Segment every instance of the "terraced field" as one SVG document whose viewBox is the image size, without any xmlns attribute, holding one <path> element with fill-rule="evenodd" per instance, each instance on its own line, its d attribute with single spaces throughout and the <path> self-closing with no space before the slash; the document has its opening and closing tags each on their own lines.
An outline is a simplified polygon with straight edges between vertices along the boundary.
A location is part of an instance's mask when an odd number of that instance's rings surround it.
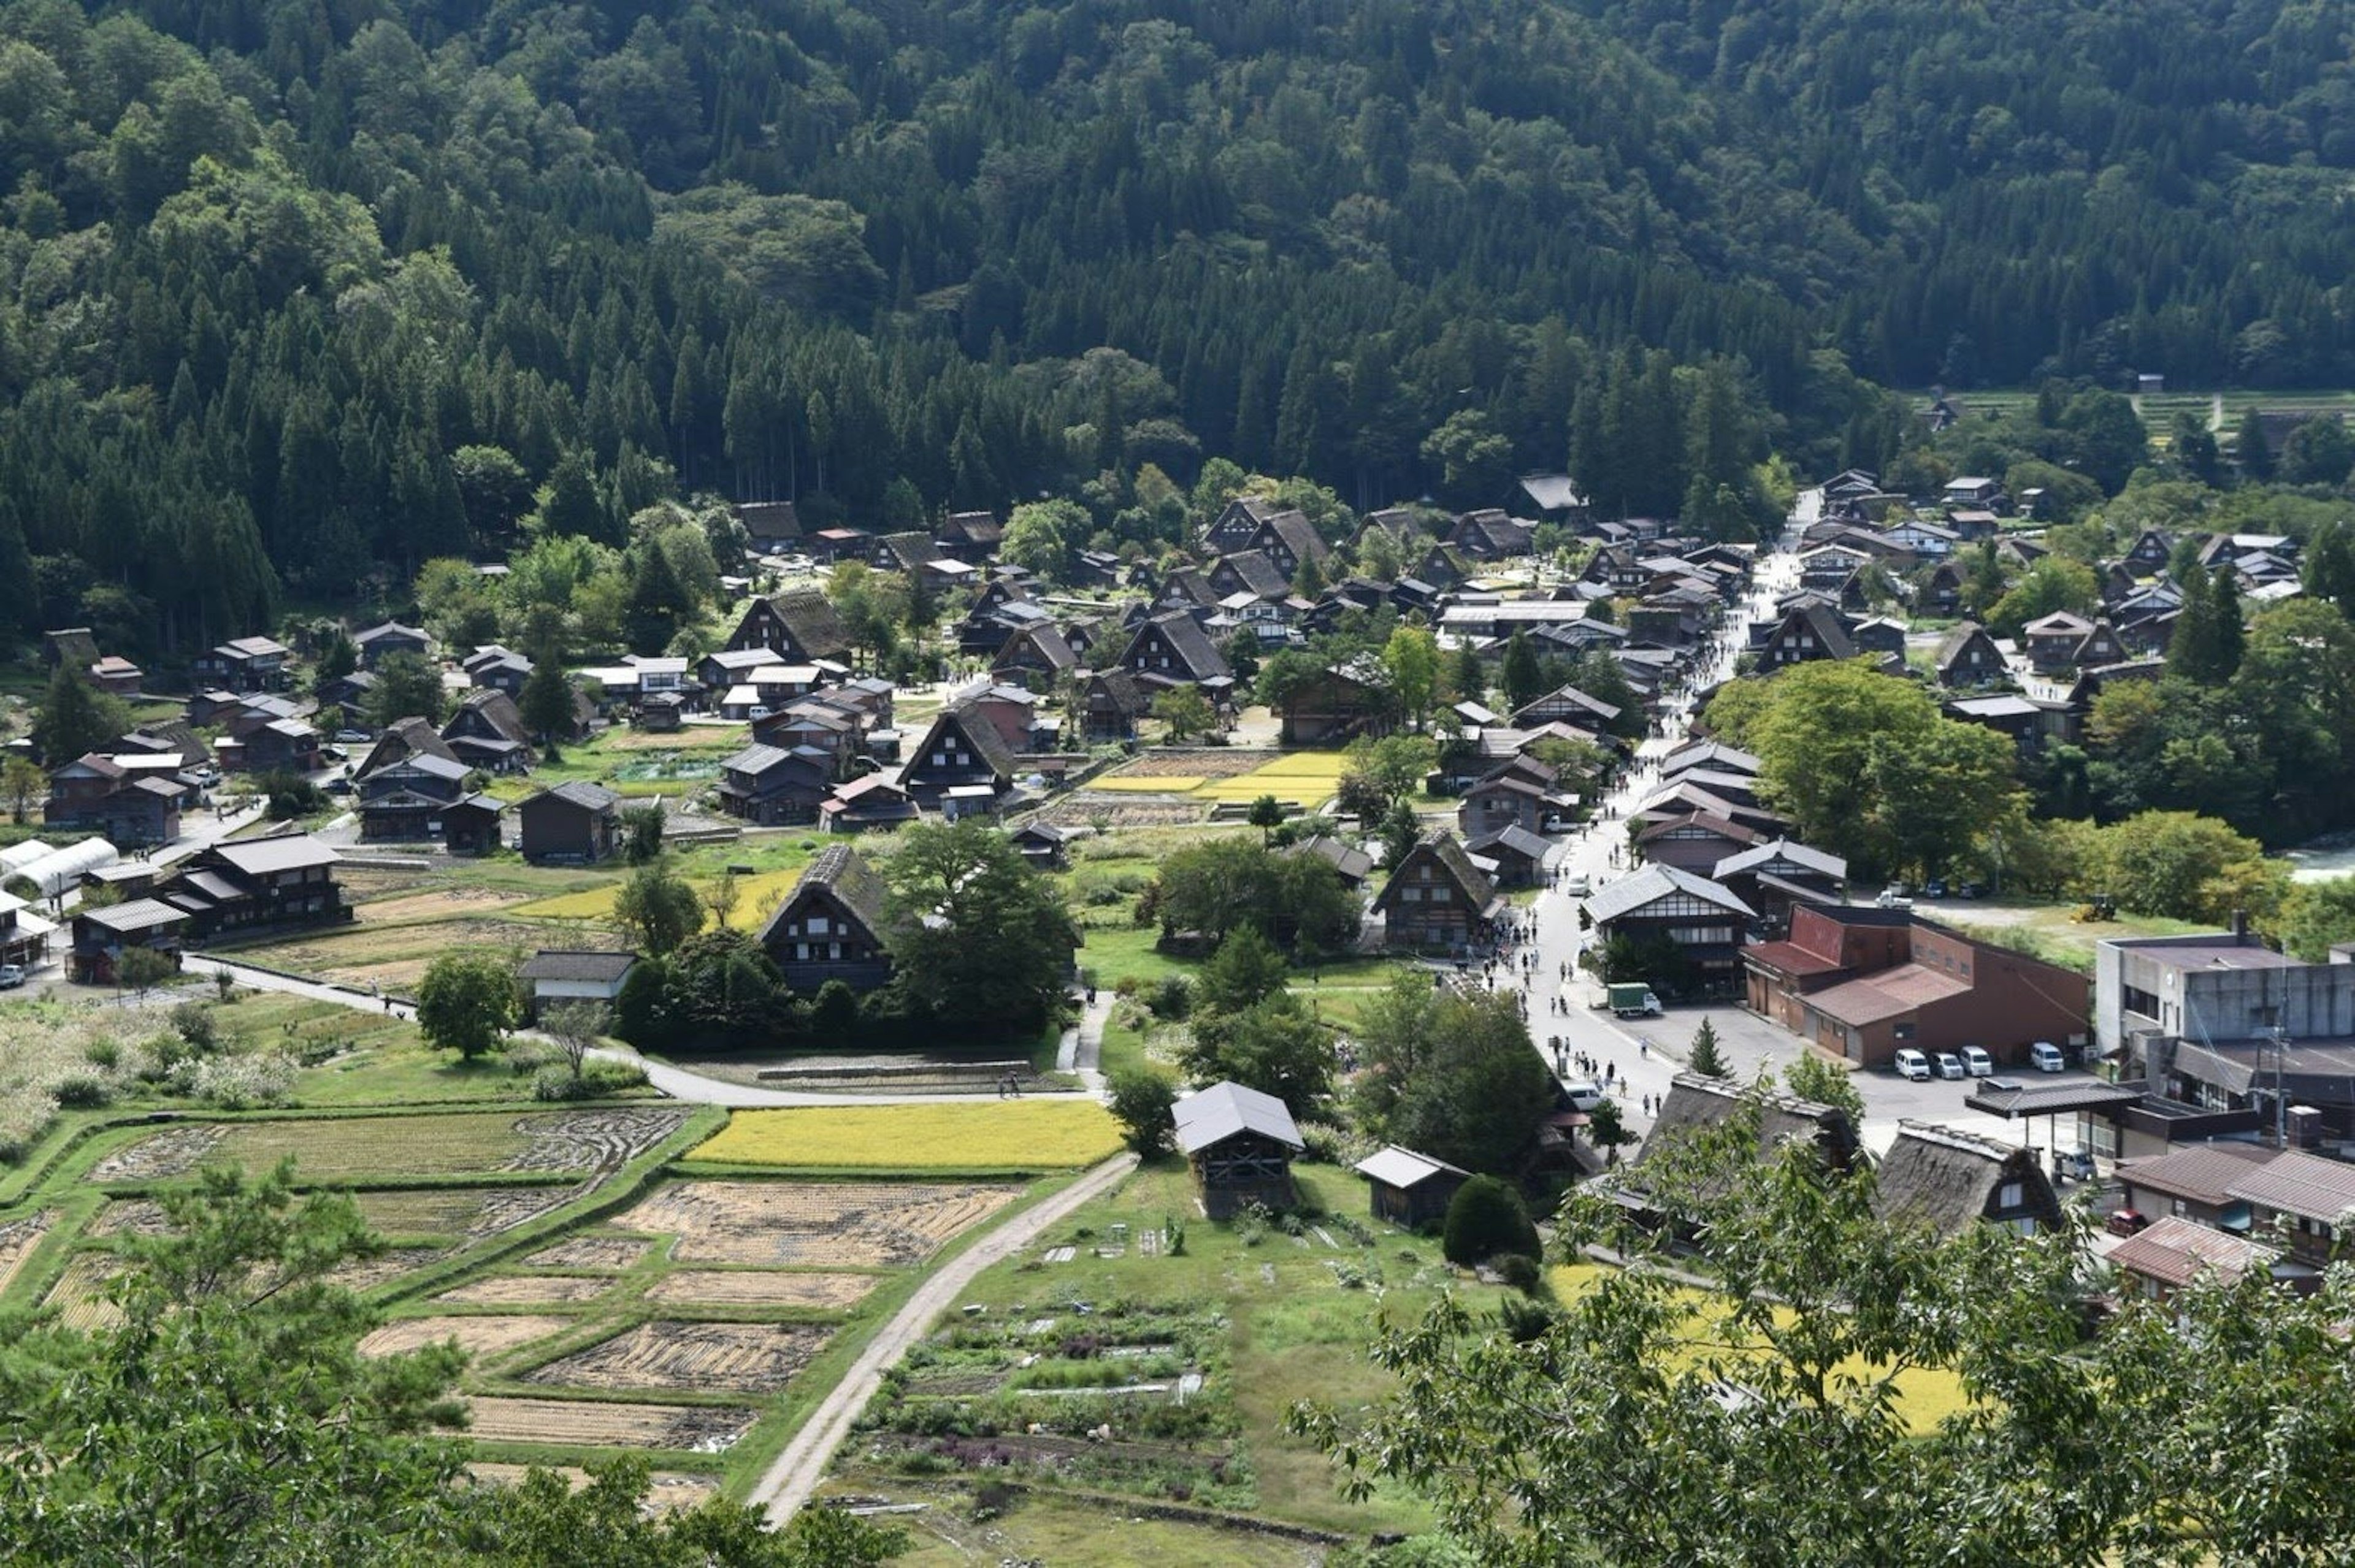
<svg viewBox="0 0 2355 1568">
<path fill-rule="evenodd" d="M 584 1445 L 719 1453 L 732 1445 L 752 1426 L 757 1412 L 741 1407 L 677 1405 L 506 1397 L 481 1397 L 466 1402 L 472 1418 L 468 1432 L 477 1442 L 550 1445 L 570 1447 Z"/>
<path fill-rule="evenodd" d="M 557 1317 L 511 1315 L 507 1316 L 442 1316 L 398 1319 L 383 1325 L 360 1340 L 359 1353 L 375 1358 L 398 1354 L 452 1340 L 480 1360 L 570 1328 L 572 1320 Z"/>
</svg>

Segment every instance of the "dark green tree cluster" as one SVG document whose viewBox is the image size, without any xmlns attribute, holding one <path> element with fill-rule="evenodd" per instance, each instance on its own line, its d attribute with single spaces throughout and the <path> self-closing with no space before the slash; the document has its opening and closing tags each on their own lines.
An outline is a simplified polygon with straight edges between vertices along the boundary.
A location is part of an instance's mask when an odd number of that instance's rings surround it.
<svg viewBox="0 0 2355 1568">
<path fill-rule="evenodd" d="M 929 0 L 879 10 L 831 0 L 627 16 L 551 5 L 325 12 L 272 0 L 142 0 L 105 15 L 25 0 L 0 13 L 10 88 L 0 109 L 0 230 L 9 285 L 0 395 L 0 635 L 85 623 L 130 652 L 177 654 L 265 623 L 283 597 L 393 596 L 421 562 L 554 537 L 625 546 L 636 514 L 681 487 L 800 500 L 814 525 L 1078 492 L 1096 530 L 1166 542 L 1205 456 L 1316 481 L 1360 508 L 1408 495 L 1493 504 L 1514 473 L 1576 462 L 1606 509 L 1678 512 L 1731 536 L 1762 515 L 1752 466 L 1770 443 L 1810 466 L 1893 459 L 1907 416 L 1870 384 L 2019 384 L 2062 374 L 2109 386 L 2138 366 L 2197 384 L 2340 385 L 2355 379 L 2355 309 L 2335 289 L 2355 245 L 2326 195 L 2354 157 L 2342 14 L 2265 1 L 1995 15 L 1896 0 L 1727 19 L 1669 1 L 1273 8 L 1140 0 L 1001 10 Z M 2055 414 L 2089 481 L 2114 491 L 2131 432 L 2113 404 L 2071 400 Z M 2302 482 L 2344 475 L 2344 440 L 2310 426 L 2276 456 Z M 663 568 L 640 559 L 631 640 L 649 645 L 669 620 Z M 2274 458 L 2244 438 L 2237 460 L 2252 475 Z"/>
<path fill-rule="evenodd" d="M 1181 850 L 1164 857 L 1156 879 L 1138 901 L 1139 923 L 1158 923 L 1165 941 L 1183 937 L 1216 945 L 1240 928 L 1252 927 L 1277 946 L 1303 956 L 1342 952 L 1355 937 L 1361 911 L 1357 898 L 1343 884 L 1331 864 L 1316 856 L 1287 855 L 1243 839 L 1223 839 Z"/>
</svg>

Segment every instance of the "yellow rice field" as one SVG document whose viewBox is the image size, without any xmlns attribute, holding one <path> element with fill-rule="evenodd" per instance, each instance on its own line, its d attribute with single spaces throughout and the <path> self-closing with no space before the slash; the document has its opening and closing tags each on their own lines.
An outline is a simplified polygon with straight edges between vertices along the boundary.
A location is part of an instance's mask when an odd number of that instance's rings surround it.
<svg viewBox="0 0 2355 1568">
<path fill-rule="evenodd" d="M 1086 787 L 1092 791 L 1181 795 L 1209 803 L 1247 803 L 1266 794 L 1310 806 L 1333 795 L 1348 759 L 1340 752 L 1304 752 L 1285 754 L 1248 772 L 1230 777 L 1215 778 L 1193 775 L 1113 774 L 1091 781 Z"/>
<path fill-rule="evenodd" d="M 1084 1168 L 1117 1153 L 1122 1142 L 1118 1123 L 1100 1104 L 1077 1101 L 1031 1101 L 737 1111 L 727 1127 L 693 1151 L 691 1157 L 717 1162 L 844 1170 L 1042 1170 Z"/>
<path fill-rule="evenodd" d="M 801 877 L 800 869 L 787 869 L 737 878 L 738 901 L 729 923 L 732 929 L 753 931 L 773 912 Z M 609 920 L 620 882 L 539 900 L 515 907 L 506 912 L 521 916 L 559 919 Z M 698 892 L 707 892 L 717 879 L 697 879 L 693 883 Z"/>
<path fill-rule="evenodd" d="M 1896 1408 L 1913 1435 L 1924 1435 L 1966 1407 L 1970 1401 L 1957 1375 L 1939 1369 L 1913 1368 L 1900 1371 L 1895 1379 Z M 1723 1335 L 1711 1331 L 1715 1319 L 1705 1316 L 1692 1320 L 1693 1339 L 1674 1342 L 1661 1349 L 1671 1366 L 1688 1366 L 1711 1354 L 1737 1360 L 1741 1352 L 1726 1350 Z M 1558 1297 L 1568 1299 L 1590 1289 L 1604 1272 L 1600 1265 L 1582 1264 L 1550 1268 L 1547 1275 Z M 1836 1369 L 1837 1375 L 1862 1380 L 1875 1373 L 1860 1358 L 1852 1358 Z M 1696 1301 L 1703 1299 L 1702 1292 L 1684 1293 Z M 1789 1322 L 1790 1314 L 1778 1310 L 1778 1317 Z"/>
</svg>

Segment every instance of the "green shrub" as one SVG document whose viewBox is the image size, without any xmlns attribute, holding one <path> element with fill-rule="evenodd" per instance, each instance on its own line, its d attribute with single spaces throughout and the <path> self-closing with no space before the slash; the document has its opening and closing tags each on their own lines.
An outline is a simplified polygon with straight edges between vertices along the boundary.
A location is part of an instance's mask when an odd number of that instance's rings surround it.
<svg viewBox="0 0 2355 1568">
<path fill-rule="evenodd" d="M 1460 1266 L 1474 1266 L 1506 1254 L 1518 1254 L 1534 1260 L 1541 1251 L 1536 1230 L 1518 1192 L 1497 1178 L 1477 1175 L 1464 1184 L 1449 1205 L 1444 1231 L 1443 1251 L 1446 1260 Z"/>
<path fill-rule="evenodd" d="M 1143 1067 L 1121 1068 L 1110 1076 L 1110 1111 L 1124 1128 L 1124 1136 L 1129 1147 L 1143 1157 L 1151 1158 L 1167 1148 L 1173 1133 L 1172 1110 L 1176 1101 L 1175 1088 L 1168 1080 Z"/>
<path fill-rule="evenodd" d="M 93 1073 L 74 1073 L 62 1078 L 53 1085 L 52 1093 L 59 1106 L 69 1109 L 93 1109 L 106 1106 L 113 1098 L 113 1088 L 105 1077 Z"/>
</svg>

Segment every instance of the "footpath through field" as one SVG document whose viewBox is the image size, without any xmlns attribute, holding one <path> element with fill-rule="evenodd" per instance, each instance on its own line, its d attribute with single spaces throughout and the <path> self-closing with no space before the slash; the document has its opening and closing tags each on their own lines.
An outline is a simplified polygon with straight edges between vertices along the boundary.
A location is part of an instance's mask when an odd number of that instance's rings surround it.
<svg viewBox="0 0 2355 1568">
<path fill-rule="evenodd" d="M 783 1526 L 809 1500 L 845 1437 L 879 1388 L 883 1375 L 903 1357 L 982 1271 L 1031 1245 L 1043 1232 L 1126 1178 L 1138 1163 L 1135 1154 L 1123 1154 L 1097 1166 L 1070 1187 L 1006 1221 L 937 1269 L 869 1341 L 849 1371 L 816 1407 L 746 1500 L 755 1507 L 765 1505 L 771 1526 Z"/>
<path fill-rule="evenodd" d="M 645 1059 L 626 1047 L 593 1049 L 591 1057 L 635 1065 L 646 1072 L 648 1083 L 663 1094 L 684 1103 L 737 1108 L 863 1105 L 892 1104 L 974 1104 L 974 1093 L 842 1093 L 771 1089 L 723 1081 Z M 258 990 L 279 992 L 369 1012 L 414 1020 L 412 1005 L 367 993 L 346 986 L 297 977 L 226 959 L 191 955 L 183 961 L 186 972 L 196 974 L 229 973 L 238 983 Z M 1097 1100 L 1101 1095 L 1095 1090 L 1025 1092 L 1024 1100 Z M 515 1037 L 546 1041 L 537 1030 L 516 1030 Z"/>
</svg>

